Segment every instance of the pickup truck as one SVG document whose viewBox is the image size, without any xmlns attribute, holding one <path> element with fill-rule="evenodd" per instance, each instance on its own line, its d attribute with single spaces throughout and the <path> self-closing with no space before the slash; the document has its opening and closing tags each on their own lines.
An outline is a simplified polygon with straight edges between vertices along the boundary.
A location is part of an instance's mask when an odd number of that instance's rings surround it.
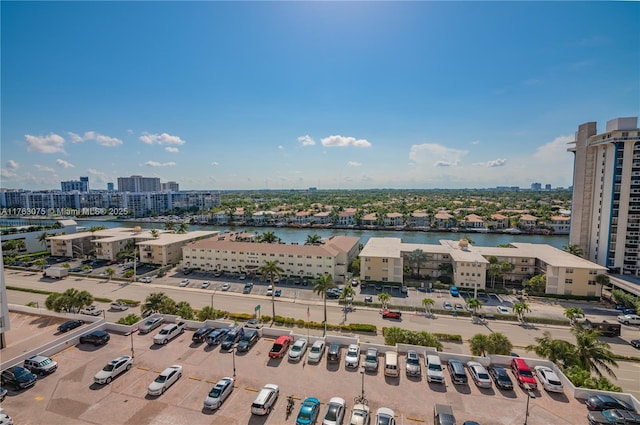
<svg viewBox="0 0 640 425">
<path fill-rule="evenodd" d="M 271 358 L 282 358 L 287 351 L 290 344 L 291 340 L 288 336 L 279 336 L 276 340 L 271 349 L 268 355 Z"/>
<path fill-rule="evenodd" d="M 170 340 L 185 332 L 186 323 L 179 323 L 175 324 L 171 324 L 164 326 L 158 334 L 154 336 L 153 340 L 155 344 L 167 344 L 169 340 Z"/>
<path fill-rule="evenodd" d="M 93 305 L 80 309 L 79 313 L 81 314 L 93 316 L 99 316 L 103 314 L 103 310 L 99 309 L 98 308 L 97 306 Z"/>
</svg>

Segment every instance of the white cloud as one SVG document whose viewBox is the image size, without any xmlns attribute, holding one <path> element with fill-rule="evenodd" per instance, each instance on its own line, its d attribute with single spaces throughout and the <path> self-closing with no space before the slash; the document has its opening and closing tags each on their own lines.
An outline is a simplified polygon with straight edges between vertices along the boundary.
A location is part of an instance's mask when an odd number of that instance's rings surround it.
<svg viewBox="0 0 640 425">
<path fill-rule="evenodd" d="M 343 147 L 348 146 L 361 147 L 365 147 L 367 148 L 373 146 L 370 142 L 365 139 L 357 139 L 353 137 L 337 135 L 332 135 L 321 140 L 322 145 L 326 147 Z"/>
<path fill-rule="evenodd" d="M 558 136 L 554 140 L 539 147 L 533 155 L 534 158 L 549 161 L 565 161 L 567 158 L 567 150 L 570 146 L 567 144 L 574 141 L 574 136 Z"/>
<path fill-rule="evenodd" d="M 362 163 L 354 161 L 350 161 L 346 164 L 353 167 L 358 167 L 362 165 Z"/>
<path fill-rule="evenodd" d="M 434 143 L 425 143 L 418 145 L 412 145 L 409 154 L 409 159 L 419 164 L 433 164 L 433 166 L 456 166 L 460 164 L 463 157 L 468 154 L 468 150 L 461 150 L 450 148 Z"/>
<path fill-rule="evenodd" d="M 34 167 L 38 170 L 44 172 L 49 172 L 54 173 L 55 171 L 54 169 L 49 167 L 38 164 L 34 164 Z"/>
<path fill-rule="evenodd" d="M 165 151 L 172 153 L 178 153 L 179 151 L 179 149 L 178 148 L 169 146 L 165 148 Z"/>
<path fill-rule="evenodd" d="M 296 139 L 303 145 L 301 146 L 310 146 L 315 145 L 315 141 L 308 135 L 304 135 L 306 136 L 301 136 Z"/>
<path fill-rule="evenodd" d="M 83 137 L 77 134 L 72 132 L 68 132 L 68 134 L 71 140 L 71 143 L 75 144 L 76 143 L 84 142 L 85 140 Z"/>
<path fill-rule="evenodd" d="M 480 162 L 474 163 L 472 164 L 476 166 L 489 167 L 496 167 L 503 166 L 506 164 L 507 160 L 498 158 L 499 159 L 492 160 L 485 162 Z"/>
<path fill-rule="evenodd" d="M 71 163 L 62 159 L 56 159 L 56 163 L 60 166 L 64 168 L 74 168 L 75 166 Z"/>
<path fill-rule="evenodd" d="M 210 164 L 213 166 L 218 166 L 219 164 L 218 162 L 214 161 Z"/>
<path fill-rule="evenodd" d="M 92 175 L 101 176 L 105 176 L 105 173 L 92 168 L 89 168 L 88 170 L 87 168 L 87 172 Z"/>
<path fill-rule="evenodd" d="M 112 137 L 103 135 L 99 133 L 92 131 L 88 131 L 82 136 L 72 132 L 68 132 L 72 143 L 80 143 L 85 141 L 92 140 L 98 144 L 102 146 L 109 147 L 113 147 L 118 146 L 123 144 L 123 141 L 117 138 Z"/>
<path fill-rule="evenodd" d="M 168 162 L 162 163 L 155 161 L 148 161 L 143 164 L 152 167 L 161 167 L 170 166 L 174 166 L 177 164 L 174 162 Z"/>
<path fill-rule="evenodd" d="M 3 168 L 1 169 L 0 170 L 0 176 L 3 178 L 7 179 L 15 177 L 17 174 L 10 170 Z"/>
<path fill-rule="evenodd" d="M 187 142 L 183 140 L 180 137 L 171 135 L 167 133 L 155 134 L 151 134 L 145 133 L 139 137 L 139 140 L 147 144 L 172 145 L 176 145 L 181 146 Z"/>
<path fill-rule="evenodd" d="M 14 170 L 20 167 L 20 166 L 16 161 L 12 160 L 8 160 L 7 163 L 7 167 L 10 169 Z"/>
<path fill-rule="evenodd" d="M 279 145 L 278 144 L 277 149 L 282 150 L 284 149 L 284 146 L 283 145 Z"/>
<path fill-rule="evenodd" d="M 476 145 L 480 144 L 480 141 L 479 140 L 475 140 L 471 142 L 472 145 Z"/>
<path fill-rule="evenodd" d="M 53 153 L 65 153 L 64 148 L 64 143 L 65 141 L 63 137 L 54 133 L 51 133 L 45 136 L 35 136 L 27 134 L 24 136 L 27 143 L 27 151 L 31 152 L 46 153 L 48 154 Z"/>
<path fill-rule="evenodd" d="M 134 131 L 132 129 L 128 129 L 126 130 L 127 134 L 132 135 L 134 134 Z"/>
</svg>

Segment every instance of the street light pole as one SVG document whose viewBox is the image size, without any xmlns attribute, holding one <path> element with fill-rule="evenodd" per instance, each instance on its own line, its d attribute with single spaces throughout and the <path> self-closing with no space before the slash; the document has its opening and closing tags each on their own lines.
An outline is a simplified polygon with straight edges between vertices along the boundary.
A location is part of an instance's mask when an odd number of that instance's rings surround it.
<svg viewBox="0 0 640 425">
<path fill-rule="evenodd" d="M 360 371 L 362 379 L 361 380 L 361 398 L 363 401 L 365 397 L 364 382 L 365 371 L 363 366 Z"/>
<path fill-rule="evenodd" d="M 235 347 L 231 349 L 232 356 L 233 370 L 233 377 L 235 380 L 236 376 L 236 372 L 235 357 L 235 356 Z"/>
<path fill-rule="evenodd" d="M 524 425 L 528 425 L 529 409 L 529 403 L 531 398 L 535 398 L 535 394 L 531 391 L 531 388 L 529 384 L 524 384 L 524 388 L 527 393 L 527 398 L 526 409 Z"/>
</svg>

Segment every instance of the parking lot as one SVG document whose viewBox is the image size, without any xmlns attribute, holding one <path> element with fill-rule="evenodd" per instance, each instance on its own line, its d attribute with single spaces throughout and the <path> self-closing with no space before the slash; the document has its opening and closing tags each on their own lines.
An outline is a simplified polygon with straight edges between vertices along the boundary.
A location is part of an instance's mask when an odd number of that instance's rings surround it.
<svg viewBox="0 0 640 425">
<path fill-rule="evenodd" d="M 472 383 L 467 386 L 453 386 L 447 376 L 445 385 L 427 383 L 424 374 L 419 378 L 408 378 L 404 373 L 404 356 L 400 355 L 401 374 L 399 378 L 386 378 L 382 372 L 383 356 L 378 372 L 362 374 L 359 370 L 345 370 L 343 346 L 341 363 L 329 364 L 323 356 L 319 364 L 292 363 L 285 359 L 269 359 L 267 354 L 273 342 L 271 338 L 263 338 L 247 353 L 226 352 L 217 347 L 191 343 L 192 329 L 163 346 L 153 345 L 154 331 L 145 335 L 134 334 L 130 336 L 113 334 L 107 346 L 73 345 L 54 356 L 59 365 L 55 373 L 40 379 L 33 388 L 20 392 L 10 390 L 2 406 L 19 424 L 161 423 L 166 424 L 280 424 L 293 423 L 302 399 L 308 396 L 316 397 L 322 402 L 321 415 L 330 397 L 337 396 L 345 398 L 349 412 L 355 398 L 363 389 L 372 411 L 382 406 L 393 409 L 399 424 L 431 423 L 434 403 L 450 403 L 459 422 L 475 420 L 482 424 L 524 424 L 527 396 L 520 388 L 510 391 L 479 389 Z M 584 422 L 587 410 L 581 403 L 562 394 L 554 395 L 537 390 L 535 399 L 531 399 L 529 424 L 570 424 Z M 234 363 L 236 377 L 235 390 L 218 411 L 206 413 L 201 407 L 207 393 L 219 378 L 234 375 Z M 93 383 L 93 377 L 109 360 L 131 353 L 133 343 L 134 368 L 118 377 L 110 384 L 102 386 Z M 259 390 L 266 382 L 280 385 L 280 398 L 271 414 L 265 417 L 251 416 L 250 407 Z M 162 369 L 173 364 L 183 365 L 183 377 L 160 397 L 148 397 L 145 390 Z M 296 400 L 295 413 L 285 420 L 286 396 L 292 394 Z M 36 323 L 44 333 L 49 329 L 54 335 L 56 323 Z"/>
</svg>

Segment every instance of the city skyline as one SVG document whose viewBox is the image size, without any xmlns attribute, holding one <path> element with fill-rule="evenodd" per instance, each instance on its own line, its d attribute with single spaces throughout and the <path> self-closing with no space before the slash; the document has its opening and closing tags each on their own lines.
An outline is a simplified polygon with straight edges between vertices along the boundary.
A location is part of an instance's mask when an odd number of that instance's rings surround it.
<svg viewBox="0 0 640 425">
<path fill-rule="evenodd" d="M 579 124 L 596 120 L 600 133 L 609 119 L 639 115 L 640 79 L 640 42 L 635 29 L 640 16 L 638 3 L 420 2 L 395 3 L 163 2 L 2 2 L 2 142 L 1 187 L 16 189 L 57 189 L 59 182 L 89 175 L 92 189 L 102 189 L 122 176 L 141 175 L 179 182 L 182 190 L 320 189 L 529 187 L 533 181 L 566 188 L 572 185 L 573 155 L 566 151 Z"/>
</svg>

